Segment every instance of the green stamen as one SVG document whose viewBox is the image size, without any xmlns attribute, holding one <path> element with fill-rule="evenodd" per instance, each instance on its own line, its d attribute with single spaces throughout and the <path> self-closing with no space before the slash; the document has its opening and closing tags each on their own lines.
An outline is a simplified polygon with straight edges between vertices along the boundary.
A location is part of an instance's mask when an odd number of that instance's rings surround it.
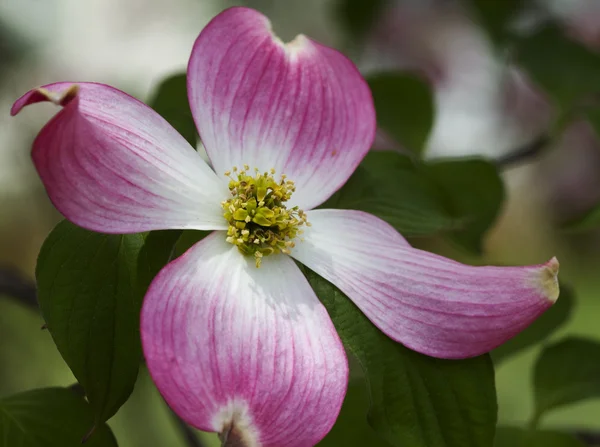
<svg viewBox="0 0 600 447">
<path fill-rule="evenodd" d="M 286 179 L 286 175 L 282 175 L 279 181 L 274 180 L 275 169 L 268 172 L 260 173 L 256 168 L 254 176 L 248 174 L 249 167 L 245 165 L 239 172 L 235 166 L 232 174 L 229 170 L 224 174 L 230 178 L 229 186 L 232 196 L 229 200 L 222 202 L 225 217 L 229 224 L 226 241 L 237 246 L 241 253 L 255 258 L 256 266 L 260 267 L 262 258 L 271 254 L 280 253 L 289 254 L 291 249 L 295 246 L 293 239 L 298 235 L 302 234 L 301 225 L 310 226 L 305 213 L 297 207 L 287 209 L 284 203 L 289 200 L 295 189 L 294 182 Z"/>
</svg>

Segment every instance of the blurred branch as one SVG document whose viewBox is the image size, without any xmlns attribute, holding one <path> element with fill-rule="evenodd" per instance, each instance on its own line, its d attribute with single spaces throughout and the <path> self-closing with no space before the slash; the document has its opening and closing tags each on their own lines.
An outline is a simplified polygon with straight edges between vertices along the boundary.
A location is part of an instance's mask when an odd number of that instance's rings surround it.
<svg viewBox="0 0 600 447">
<path fill-rule="evenodd" d="M 0 296 L 4 295 L 15 299 L 19 302 L 27 306 L 37 309 L 38 305 L 37 300 L 35 283 L 14 269 L 9 267 L 0 267 Z"/>
<path fill-rule="evenodd" d="M 595 447 L 600 446 L 600 433 L 590 431 L 580 430 L 578 431 L 573 431 L 573 435 L 586 445 L 591 447 Z"/>
<path fill-rule="evenodd" d="M 547 135 L 542 135 L 522 147 L 518 148 L 506 155 L 498 158 L 495 162 L 499 169 L 505 169 L 510 168 L 523 162 L 529 161 L 539 155 L 546 147 L 550 142 L 550 137 Z"/>
</svg>

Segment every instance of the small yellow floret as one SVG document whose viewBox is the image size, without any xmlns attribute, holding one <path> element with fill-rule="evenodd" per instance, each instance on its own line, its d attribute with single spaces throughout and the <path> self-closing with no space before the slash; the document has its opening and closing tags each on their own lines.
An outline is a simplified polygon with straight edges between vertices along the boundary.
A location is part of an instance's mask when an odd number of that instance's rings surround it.
<svg viewBox="0 0 600 447">
<path fill-rule="evenodd" d="M 284 203 L 289 200 L 295 189 L 294 182 L 281 175 L 279 182 L 274 179 L 275 169 L 262 173 L 256 168 L 254 176 L 248 174 L 249 166 L 245 164 L 241 171 L 236 167 L 224 173 L 230 180 L 228 185 L 232 196 L 229 200 L 222 202 L 225 217 L 229 224 L 226 241 L 237 246 L 240 252 L 245 255 L 254 256 L 256 265 L 260 267 L 262 258 L 271 254 L 280 253 L 290 254 L 291 250 L 295 245 L 293 239 L 303 231 L 298 228 L 303 225 L 310 225 L 304 212 L 296 207 L 287 209 Z"/>
</svg>

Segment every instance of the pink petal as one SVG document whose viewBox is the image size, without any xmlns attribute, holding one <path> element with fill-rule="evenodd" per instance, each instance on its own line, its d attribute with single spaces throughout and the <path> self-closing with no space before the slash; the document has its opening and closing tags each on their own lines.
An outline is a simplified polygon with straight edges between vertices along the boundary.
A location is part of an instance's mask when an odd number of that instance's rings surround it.
<svg viewBox="0 0 600 447">
<path fill-rule="evenodd" d="M 274 168 L 296 182 L 297 191 L 292 199 L 295 205 L 308 209 L 318 205 L 344 184 L 371 146 L 375 132 L 375 114 L 370 90 L 351 61 L 338 52 L 300 35 L 285 45 L 273 34 L 269 20 L 257 11 L 237 7 L 226 10 L 210 22 L 197 39 L 188 65 L 188 93 L 191 109 L 204 144 L 217 174 L 246 163 L 263 171 Z"/>
<path fill-rule="evenodd" d="M 382 220 L 363 212 L 342 210 L 316 210 L 307 213 L 311 226 L 306 231 L 303 242 L 299 240 L 292 252 L 292 256 L 341 289 L 365 314 L 378 327 L 391 338 L 418 352 L 441 358 L 467 358 L 487 352 L 511 338 L 524 329 L 554 303 L 558 296 L 558 262 L 555 258 L 543 265 L 520 267 L 475 267 L 464 265 L 438 255 L 412 248 L 394 229 Z"/>
<path fill-rule="evenodd" d="M 185 254 L 165 267 L 154 280 L 144 301 L 141 326 L 143 346 L 149 370 L 160 391 L 172 408 L 189 423 L 202 430 L 222 433 L 230 430 L 230 436 L 245 439 L 244 446 L 313 446 L 330 430 L 338 415 L 347 386 L 348 366 L 342 345 L 328 315 L 292 259 L 284 255 L 274 255 L 264 258 L 261 268 L 256 268 L 253 258 L 243 257 L 236 248 L 225 242 L 224 232 L 215 232 L 194 246 Z"/>
<path fill-rule="evenodd" d="M 226 184 L 219 179 L 186 141 L 162 118 L 147 106 L 126 94 L 107 85 L 88 83 L 56 83 L 32 90 L 16 101 L 11 111 L 14 116 L 26 105 L 43 101 L 50 101 L 65 107 L 47 123 L 35 140 L 32 151 L 33 161 L 51 200 L 59 211 L 74 223 L 92 230 L 109 233 L 126 233 L 169 228 L 222 229 L 227 227 L 220 204 L 228 195 Z"/>
</svg>

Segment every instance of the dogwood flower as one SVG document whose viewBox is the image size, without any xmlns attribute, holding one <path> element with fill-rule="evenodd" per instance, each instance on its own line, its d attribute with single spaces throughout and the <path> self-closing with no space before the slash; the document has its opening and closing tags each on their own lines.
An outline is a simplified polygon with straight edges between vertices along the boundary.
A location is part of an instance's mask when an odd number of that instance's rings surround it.
<svg viewBox="0 0 600 447">
<path fill-rule="evenodd" d="M 193 48 L 187 71 L 189 104 L 212 165 L 212 169 L 166 121 L 144 104 L 113 87 L 92 83 L 57 83 L 31 90 L 13 104 L 12 115 L 34 102 L 51 101 L 63 107 L 43 128 L 33 144 L 32 158 L 51 200 L 66 218 L 87 229 L 108 233 L 130 233 L 161 229 L 215 230 L 161 270 L 152 283 L 144 300 L 141 318 L 143 348 L 150 373 L 168 404 L 185 420 L 199 429 L 220 433 L 225 445 L 260 446 L 312 446 L 325 436 L 336 420 L 347 388 L 348 366 L 343 346 L 326 311 L 293 259 L 297 260 L 337 286 L 389 337 L 421 353 L 442 358 L 463 358 L 485 353 L 521 331 L 557 300 L 557 260 L 542 265 L 522 267 L 471 267 L 412 247 L 389 224 L 371 215 L 353 210 L 314 209 L 344 184 L 371 146 L 375 131 L 375 113 L 369 89 L 353 64 L 340 53 L 300 35 L 287 45 L 274 36 L 266 17 L 248 8 L 230 8 L 219 15 L 201 32 Z"/>
</svg>

